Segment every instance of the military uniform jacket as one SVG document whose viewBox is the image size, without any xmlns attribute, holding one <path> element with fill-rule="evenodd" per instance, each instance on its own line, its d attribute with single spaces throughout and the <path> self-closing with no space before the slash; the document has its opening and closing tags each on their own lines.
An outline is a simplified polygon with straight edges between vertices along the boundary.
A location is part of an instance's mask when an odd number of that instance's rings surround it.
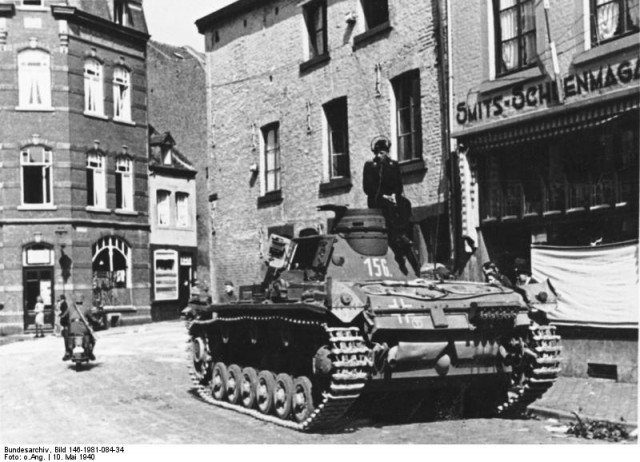
<svg viewBox="0 0 640 462">
<path fill-rule="evenodd" d="M 368 198 L 368 208 L 381 208 L 380 201 L 383 195 L 395 195 L 396 199 L 403 193 L 403 187 L 401 174 L 398 162 L 387 158 L 382 160 L 376 159 L 365 162 L 363 173 L 363 189 Z"/>
<path fill-rule="evenodd" d="M 69 332 L 71 334 L 85 335 L 91 333 L 90 327 L 83 321 L 91 322 L 93 318 L 90 311 L 90 307 L 73 303 L 72 303 L 66 311 L 61 317 L 61 320 L 68 320 Z M 81 315 L 80 317 L 80 311 L 84 317 L 84 321 Z"/>
</svg>

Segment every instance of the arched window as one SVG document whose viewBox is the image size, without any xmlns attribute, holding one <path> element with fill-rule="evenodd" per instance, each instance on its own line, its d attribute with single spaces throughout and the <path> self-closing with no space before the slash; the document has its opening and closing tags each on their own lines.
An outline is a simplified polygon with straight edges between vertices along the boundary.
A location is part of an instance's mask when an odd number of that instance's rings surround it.
<svg viewBox="0 0 640 462">
<path fill-rule="evenodd" d="M 86 59 L 84 66 L 84 80 L 85 102 L 85 112 L 96 115 L 104 116 L 103 73 L 103 66 L 97 59 Z"/>
<path fill-rule="evenodd" d="M 93 281 L 94 302 L 106 305 L 131 305 L 131 248 L 123 239 L 117 236 L 107 236 L 97 241 L 92 247 L 92 258 Z"/>
<path fill-rule="evenodd" d="M 19 107 L 25 109 L 39 109 L 51 107 L 51 85 L 50 56 L 47 52 L 40 50 L 30 49 L 22 51 L 18 54 L 19 92 Z"/>
<path fill-rule="evenodd" d="M 127 121 L 131 121 L 131 83 L 130 72 L 123 67 L 115 67 L 113 75 L 113 90 L 114 112 L 114 119 Z"/>
</svg>

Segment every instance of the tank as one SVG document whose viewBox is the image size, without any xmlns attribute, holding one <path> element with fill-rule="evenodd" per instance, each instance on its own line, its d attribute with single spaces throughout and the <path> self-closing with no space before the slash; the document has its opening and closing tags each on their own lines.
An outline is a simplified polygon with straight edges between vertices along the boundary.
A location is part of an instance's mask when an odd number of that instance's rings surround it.
<svg viewBox="0 0 640 462">
<path fill-rule="evenodd" d="M 498 285 L 445 279 L 416 277 L 408 272 L 402 255 L 395 255 L 390 247 L 384 218 L 379 210 L 324 206 L 319 209 L 334 211 L 333 227 L 327 235 L 306 229 L 297 239 L 271 235 L 263 281 L 240 287 L 238 301 L 208 305 L 194 304 L 186 311 L 191 377 L 200 397 L 206 402 L 293 429 L 310 432 L 340 429 L 354 404 L 365 398 L 386 396 L 413 393 L 428 398 L 433 389 L 455 389 L 482 400 L 488 413 L 520 414 L 528 404 L 541 396 L 554 382 L 560 369 L 560 338 L 545 321 L 544 312 L 554 301 L 547 287 L 520 292 Z M 528 299 L 537 295 L 545 302 L 534 309 Z"/>
</svg>

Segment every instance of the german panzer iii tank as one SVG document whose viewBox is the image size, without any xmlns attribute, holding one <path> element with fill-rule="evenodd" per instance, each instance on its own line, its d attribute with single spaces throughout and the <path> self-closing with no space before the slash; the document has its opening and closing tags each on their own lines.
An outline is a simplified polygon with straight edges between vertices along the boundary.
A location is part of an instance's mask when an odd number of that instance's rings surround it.
<svg viewBox="0 0 640 462">
<path fill-rule="evenodd" d="M 395 393 L 461 385 L 469 391 L 480 389 L 494 404 L 497 413 L 520 412 L 552 385 L 559 371 L 560 345 L 553 327 L 532 320 L 524 296 L 506 287 L 481 283 L 409 278 L 389 248 L 384 218 L 379 210 L 326 206 L 319 208 L 336 212 L 332 232 L 324 236 L 313 232 L 293 240 L 271 235 L 266 275 L 260 284 L 240 287 L 239 301 L 223 304 L 193 306 L 187 319 L 191 376 L 200 396 L 207 402 L 296 430 L 314 431 L 341 427 L 347 411 L 362 394 Z"/>
</svg>

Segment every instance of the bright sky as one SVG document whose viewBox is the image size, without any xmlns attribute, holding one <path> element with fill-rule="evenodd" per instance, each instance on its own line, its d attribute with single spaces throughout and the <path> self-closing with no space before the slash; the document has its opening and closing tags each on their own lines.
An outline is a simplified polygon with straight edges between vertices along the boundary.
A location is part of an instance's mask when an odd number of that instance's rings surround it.
<svg viewBox="0 0 640 462">
<path fill-rule="evenodd" d="M 233 2 L 235 0 L 144 0 L 143 4 L 148 27 L 153 40 L 177 46 L 188 45 L 199 51 L 204 51 L 204 37 L 198 33 L 194 23 L 198 19 Z"/>
</svg>

